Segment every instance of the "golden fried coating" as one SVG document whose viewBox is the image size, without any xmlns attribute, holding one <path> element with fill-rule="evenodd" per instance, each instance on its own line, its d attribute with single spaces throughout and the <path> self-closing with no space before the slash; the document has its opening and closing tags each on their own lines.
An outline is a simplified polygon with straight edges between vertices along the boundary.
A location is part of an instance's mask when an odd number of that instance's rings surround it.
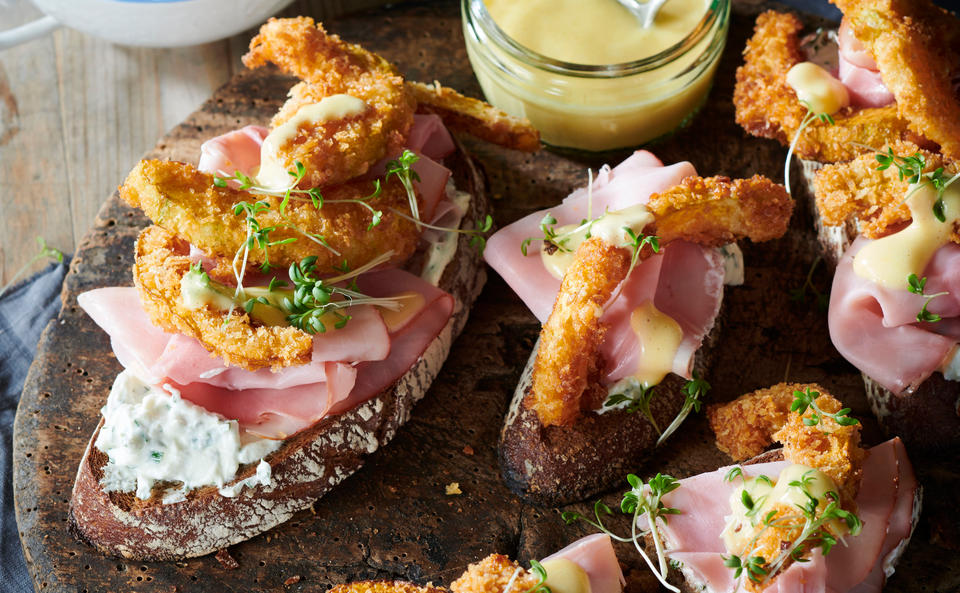
<svg viewBox="0 0 960 593">
<path fill-rule="evenodd" d="M 744 64 L 737 69 L 734 102 L 736 110 L 736 121 L 750 134 L 761 137 L 776 139 L 783 143 L 788 143 L 788 131 L 797 129 L 807 110 L 797 101 L 796 95 L 786 82 L 786 73 L 790 68 L 804 59 L 799 43 L 799 33 L 804 26 L 794 14 L 766 11 L 758 16 L 752 37 L 747 43 L 744 53 Z"/>
<path fill-rule="evenodd" d="M 877 170 L 878 163 L 874 154 L 866 154 L 846 163 L 827 165 L 817 172 L 814 182 L 817 207 L 822 218 L 828 225 L 843 225 L 849 220 L 859 220 L 861 234 L 869 238 L 879 238 L 901 229 L 911 221 L 911 212 L 904 200 L 908 192 L 909 183 L 906 179 L 900 180 L 897 168 L 893 167 L 883 170 Z M 960 170 L 959 164 L 938 154 L 923 150 L 910 143 L 897 143 L 889 147 L 897 156 L 908 157 L 919 152 L 924 158 L 927 172 L 943 167 L 946 175 L 952 176 Z M 954 242 L 960 243 L 960 234 L 954 232 L 951 237 Z"/>
<path fill-rule="evenodd" d="M 773 435 L 774 439 L 782 444 L 784 457 L 791 462 L 818 469 L 833 479 L 840 489 L 841 507 L 849 509 L 855 508 L 855 501 L 862 475 L 862 463 L 866 453 L 860 446 L 861 425 L 842 426 L 832 418 L 818 413 L 819 420 L 816 424 L 808 425 L 803 421 L 817 414 L 811 406 L 803 414 L 789 413 L 785 424 Z M 820 394 L 814 401 L 817 407 L 825 413 L 836 413 L 844 407 L 838 400 L 815 385 L 802 386 Z"/>
<path fill-rule="evenodd" d="M 406 191 L 395 177 L 383 185 L 381 196 L 370 201 L 371 206 L 383 212 L 381 223 L 367 231 L 374 215 L 360 204 L 336 202 L 365 197 L 375 189 L 371 181 L 355 181 L 324 189 L 324 205 L 318 211 L 310 201 L 291 200 L 283 216 L 279 211 L 281 197 L 252 193 L 214 185 L 212 176 L 187 164 L 171 161 L 143 160 L 133 169 L 119 190 L 122 198 L 132 206 L 141 208 L 153 222 L 183 237 L 206 254 L 231 260 L 247 238 L 246 216 L 234 214 L 234 205 L 240 202 L 266 202 L 271 207 L 256 216 L 261 228 L 276 227 L 268 236 L 271 242 L 295 237 L 292 243 L 270 246 L 266 252 L 258 246 L 250 250 L 248 265 L 257 266 L 267 261 L 274 267 L 286 267 L 310 255 L 317 255 L 317 268 L 322 274 L 345 261 L 353 269 L 392 249 L 392 263 L 403 262 L 415 251 L 419 236 L 414 224 L 393 212 L 391 208 L 409 215 L 410 211 Z M 294 227 L 304 233 L 322 235 L 334 252 L 303 236 Z"/>
<path fill-rule="evenodd" d="M 630 268 L 630 251 L 611 245 L 597 237 L 584 241 L 576 251 L 575 258 L 565 274 L 551 314 L 541 331 L 539 347 L 534 365 L 531 390 L 525 400 L 525 406 L 536 411 L 543 426 L 572 424 L 580 413 L 583 393 L 587 390 L 591 377 L 596 375 L 600 367 L 599 347 L 603 340 L 607 328 L 600 322 L 604 306 L 617 286 L 626 276 Z M 649 253 L 649 248 L 645 248 L 640 254 Z"/>
<path fill-rule="evenodd" d="M 607 328 L 599 322 L 605 304 L 629 271 L 631 253 L 624 248 L 610 245 L 598 237 L 582 243 L 563 279 L 553 310 L 541 332 L 540 344 L 532 375 L 532 389 L 525 401 L 527 407 L 535 410 L 544 425 L 569 425 L 585 410 L 593 409 L 604 397 L 597 381 L 602 365 L 598 352 Z M 756 176 L 750 179 L 733 181 L 724 177 L 704 178 L 690 177 L 667 191 L 651 196 L 648 206 L 655 219 L 653 226 L 664 250 L 671 241 L 680 239 L 708 246 L 719 246 L 746 237 L 758 242 L 780 237 L 786 231 L 794 204 L 784 188 L 763 177 Z M 639 255 L 642 260 L 653 253 L 646 245 Z"/>
<path fill-rule="evenodd" d="M 909 123 L 911 130 L 939 144 L 943 153 L 956 159 L 960 158 L 960 102 L 955 85 L 960 75 L 960 21 L 947 11 L 926 0 L 835 0 L 859 41 L 864 44 L 876 61 L 884 83 L 895 97 L 898 114 Z"/>
<path fill-rule="evenodd" d="M 149 226 L 139 235 L 136 246 L 136 257 L 133 276 L 144 310 L 154 324 L 172 333 L 181 333 L 199 340 L 205 348 L 228 363 L 249 370 L 271 367 L 275 370 L 288 366 L 308 363 L 312 357 L 313 341 L 310 334 L 289 326 L 265 326 L 254 323 L 241 307 L 227 313 L 208 305 L 197 309 L 191 309 L 185 306 L 181 297 L 181 279 L 190 270 L 189 245 L 168 231 L 156 226 Z"/>
<path fill-rule="evenodd" d="M 751 135 L 775 139 L 786 145 L 792 140 L 807 113 L 806 107 L 800 103 L 794 91 L 786 82 L 786 76 L 791 67 L 806 60 L 800 48 L 799 33 L 803 27 L 795 15 L 768 11 L 758 16 L 753 37 L 748 41 L 744 54 L 744 64 L 737 69 L 734 96 L 737 122 Z M 879 108 L 845 108 L 833 115 L 834 125 L 816 119 L 805 128 L 797 142 L 795 152 L 799 157 L 824 162 L 839 162 L 849 160 L 866 151 L 862 146 L 878 146 L 897 140 L 920 140 L 909 128 L 906 120 L 898 116 L 896 105 Z"/>
<path fill-rule="evenodd" d="M 407 86 L 418 103 L 418 110 L 438 114 L 446 125 L 455 130 L 460 130 L 487 141 L 513 149 L 530 152 L 540 150 L 540 135 L 527 119 L 514 117 L 482 101 L 468 97 L 438 83 L 431 85 L 418 82 L 408 82 Z"/>
<path fill-rule="evenodd" d="M 429 584 L 426 586 L 419 586 L 409 582 L 403 581 L 357 581 L 354 582 L 336 585 L 330 591 L 330 593 L 446 593 L 447 590 L 441 587 L 435 587 Z"/>
<path fill-rule="evenodd" d="M 710 406 L 707 411 L 711 426 L 716 433 L 718 447 L 738 460 L 756 455 L 775 440 L 782 444 L 784 458 L 789 462 L 817 469 L 831 478 L 838 486 L 840 507 L 853 512 L 856 508 L 855 498 L 859 488 L 865 451 L 860 447 L 860 425 L 842 426 L 833 419 L 809 407 L 801 414 L 790 410 L 795 391 L 810 392 L 815 398 L 814 403 L 823 413 L 838 413 L 843 405 L 816 384 L 781 383 L 744 395 L 728 404 Z M 764 558 L 767 570 L 785 550 L 784 543 L 799 540 L 804 522 L 793 504 L 778 502 L 764 509 L 764 520 L 754 525 L 749 550 L 739 550 L 740 554 Z M 743 578 L 747 590 L 757 592 L 763 590 L 769 582 L 758 584 Z M 839 537 L 832 523 L 823 527 Z M 782 569 L 786 568 L 794 559 L 787 557 Z M 811 420 L 815 413 L 819 417 L 815 424 Z M 829 500 L 819 502 L 826 507 Z"/>
<path fill-rule="evenodd" d="M 704 178 L 691 176 L 686 178 L 679 184 L 661 193 L 652 195 L 648 204 L 656 219 L 656 233 L 663 244 L 679 238 L 706 246 L 717 247 L 745 237 L 757 242 L 778 238 L 786 232 L 793 209 L 794 203 L 784 187 L 756 174 L 753 178 L 733 180 L 723 176 Z"/>
<path fill-rule="evenodd" d="M 773 443 L 773 434 L 785 424 L 793 398 L 793 390 L 802 390 L 808 387 L 822 392 L 821 388 L 816 384 L 804 385 L 796 383 L 781 383 L 771 387 L 755 391 L 723 404 L 712 404 L 707 407 L 707 415 L 710 425 L 716 436 L 716 446 L 736 461 L 741 461 L 758 455 Z"/>
<path fill-rule="evenodd" d="M 453 593 L 504 593 L 507 584 L 512 581 L 510 592 L 515 593 L 522 593 L 534 587 L 538 581 L 537 577 L 525 570 L 516 562 L 501 554 L 491 554 L 482 560 L 471 564 L 461 577 L 450 584 L 450 588 Z"/>
<path fill-rule="evenodd" d="M 344 42 L 336 35 L 328 35 L 320 24 L 307 17 L 282 19 L 271 18 L 251 41 L 243 62 L 250 69 L 272 62 L 282 70 L 305 81 L 293 87 L 288 100 L 271 122 L 271 127 L 276 128 L 293 117 L 300 108 L 336 94 L 347 94 L 364 101 L 368 108 L 363 114 L 324 122 L 303 122 L 298 127 L 296 133 L 277 149 L 285 168 L 292 171 L 296 160 L 306 167 L 306 174 L 300 184 L 303 189 L 341 183 L 365 173 L 374 162 L 401 148 L 413 123 L 415 103 L 401 76 L 391 64 L 381 57 L 358 46 Z"/>
<path fill-rule="evenodd" d="M 808 390 L 821 394 L 813 401 L 825 413 L 837 413 L 843 405 L 817 384 L 780 383 L 771 387 L 748 393 L 726 404 L 709 406 L 707 412 L 711 427 L 715 431 L 717 447 L 738 461 L 757 455 L 775 441 L 782 443 L 784 457 L 789 461 L 818 469 L 832 478 L 837 484 L 846 503 L 852 503 L 859 487 L 862 463 L 865 453 L 860 447 L 860 423 L 844 427 L 831 418 L 820 414 L 819 423 L 808 425 L 802 420 L 811 418 L 816 412 L 810 406 L 803 415 L 790 411 L 795 392 Z"/>
</svg>

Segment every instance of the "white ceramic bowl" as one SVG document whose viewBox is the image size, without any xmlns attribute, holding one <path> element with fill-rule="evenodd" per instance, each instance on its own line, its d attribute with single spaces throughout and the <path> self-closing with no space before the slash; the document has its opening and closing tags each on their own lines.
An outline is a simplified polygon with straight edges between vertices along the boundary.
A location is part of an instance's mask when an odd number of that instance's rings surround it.
<svg viewBox="0 0 960 593">
<path fill-rule="evenodd" d="M 32 0 L 48 17 L 12 30 L 0 32 L 0 49 L 26 41 L 63 25 L 118 44 L 153 47 L 170 47 L 198 44 L 225 38 L 259 24 L 293 0 Z"/>
</svg>

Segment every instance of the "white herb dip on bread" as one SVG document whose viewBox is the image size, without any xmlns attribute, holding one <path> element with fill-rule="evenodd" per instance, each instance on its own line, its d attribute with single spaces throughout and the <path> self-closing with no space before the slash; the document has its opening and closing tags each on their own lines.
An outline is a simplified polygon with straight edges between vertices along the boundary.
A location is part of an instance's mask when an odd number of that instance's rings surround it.
<svg viewBox="0 0 960 593">
<path fill-rule="evenodd" d="M 235 476 L 240 465 L 262 460 L 254 477 L 243 481 L 243 485 L 270 484 L 269 464 L 262 461 L 263 457 L 279 448 L 283 441 L 241 436 L 237 420 L 227 420 L 181 398 L 177 390 L 168 385 L 162 390 L 147 383 L 126 370 L 118 374 L 102 412 L 105 421 L 94 446 L 109 457 L 101 483 L 105 491 L 134 492 L 139 499 L 149 499 L 156 482 L 179 482 L 182 486 L 164 492 L 163 503 L 182 501 L 186 493 L 198 487 L 217 486 L 225 496 L 235 496 L 237 488 L 224 488 Z"/>
</svg>

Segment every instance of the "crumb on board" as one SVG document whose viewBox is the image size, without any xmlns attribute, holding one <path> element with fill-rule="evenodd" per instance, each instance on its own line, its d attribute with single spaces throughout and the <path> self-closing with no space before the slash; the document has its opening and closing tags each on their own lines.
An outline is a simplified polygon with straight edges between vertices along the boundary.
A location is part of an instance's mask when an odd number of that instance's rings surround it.
<svg viewBox="0 0 960 593">
<path fill-rule="evenodd" d="M 301 580 L 301 576 L 299 575 L 295 575 L 288 578 L 284 581 L 284 585 L 287 586 L 297 583 Z"/>
<path fill-rule="evenodd" d="M 462 494 L 460 487 L 458 482 L 452 482 L 445 486 L 445 493 L 449 496 Z"/>
<path fill-rule="evenodd" d="M 239 566 L 238 562 L 232 557 L 227 549 L 221 549 L 215 554 L 215 558 L 223 568 L 230 570 L 237 569 Z"/>
<path fill-rule="evenodd" d="M 473 456 L 475 452 L 474 450 L 470 445 L 466 445 L 462 450 L 464 454 Z"/>
</svg>

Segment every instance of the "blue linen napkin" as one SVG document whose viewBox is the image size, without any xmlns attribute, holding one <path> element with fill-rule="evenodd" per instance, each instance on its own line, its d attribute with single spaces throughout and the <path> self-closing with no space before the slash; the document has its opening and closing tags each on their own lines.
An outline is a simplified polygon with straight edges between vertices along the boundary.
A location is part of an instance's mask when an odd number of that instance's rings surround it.
<svg viewBox="0 0 960 593">
<path fill-rule="evenodd" d="M 33 593 L 34 589 L 24 561 L 14 513 L 12 475 L 12 436 L 15 413 L 29 366 L 33 360 L 40 335 L 50 320 L 59 313 L 61 306 L 59 297 L 63 280 L 67 271 L 70 257 L 65 257 L 63 263 L 52 264 L 38 274 L 8 290 L 0 299 L 0 411 L 0 472 L 2 479 L 0 490 L 0 511 L 2 518 L 0 525 L 0 591 L 7 593 Z"/>
</svg>

